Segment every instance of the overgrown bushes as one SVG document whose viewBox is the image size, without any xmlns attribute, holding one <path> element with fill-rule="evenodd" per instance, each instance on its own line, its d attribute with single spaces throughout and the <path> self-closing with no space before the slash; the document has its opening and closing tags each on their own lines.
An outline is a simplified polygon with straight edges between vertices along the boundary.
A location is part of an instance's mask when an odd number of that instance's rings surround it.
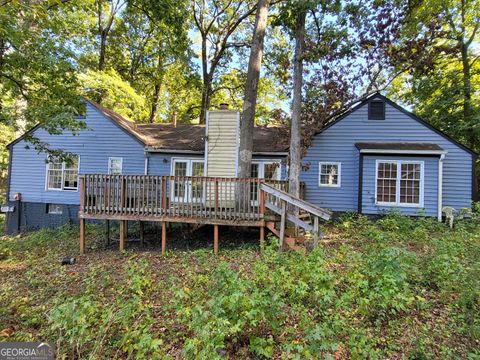
<svg viewBox="0 0 480 360">
<path fill-rule="evenodd" d="M 255 249 L 223 250 L 220 257 L 213 256 L 210 251 L 171 252 L 166 258 L 155 252 L 92 251 L 76 265 L 68 268 L 60 267 L 57 261 L 77 248 L 77 229 L 67 228 L 58 231 L 46 230 L 21 238 L 0 242 L 1 264 L 4 281 L 0 288 L 0 321 L 14 330 L 9 340 L 57 340 L 60 357 L 95 358 L 168 358 L 183 357 L 188 359 L 237 358 L 433 358 L 478 358 L 480 354 L 480 224 L 478 215 L 457 222 L 453 230 L 429 218 L 406 218 L 394 213 L 373 222 L 366 217 L 350 214 L 325 228 L 327 235 L 338 240 L 304 255 L 293 252 L 278 253 L 276 239 L 272 239 L 261 257 Z M 89 227 L 89 240 L 100 234 L 101 229 Z"/>
</svg>

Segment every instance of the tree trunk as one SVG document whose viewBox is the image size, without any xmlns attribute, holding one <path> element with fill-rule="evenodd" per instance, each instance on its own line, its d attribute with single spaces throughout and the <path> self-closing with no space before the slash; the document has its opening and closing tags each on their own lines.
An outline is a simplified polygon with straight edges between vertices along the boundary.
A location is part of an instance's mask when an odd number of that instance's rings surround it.
<svg viewBox="0 0 480 360">
<path fill-rule="evenodd" d="M 99 59 L 98 68 L 99 71 L 103 71 L 105 67 L 105 58 L 106 48 L 106 44 L 107 32 L 106 34 L 103 30 L 100 35 L 101 39 L 100 40 Z"/>
<path fill-rule="evenodd" d="M 155 118 L 157 114 L 158 104 L 160 89 L 161 88 L 160 83 L 156 83 L 154 87 L 153 99 L 152 100 L 151 110 L 149 118 L 149 123 L 153 123 L 152 124 L 155 122 Z"/>
<path fill-rule="evenodd" d="M 211 89 L 211 82 L 209 78 L 208 68 L 207 49 L 207 39 L 206 35 L 202 35 L 202 51 L 201 49 L 202 65 L 203 85 L 202 92 L 201 109 L 199 123 L 201 124 L 205 124 L 206 117 L 206 113 L 210 105 L 210 98 L 209 89 Z"/>
<path fill-rule="evenodd" d="M 266 28 L 268 15 L 268 11 L 270 0 L 259 0 L 256 14 L 254 31 L 252 39 L 245 91 L 243 110 L 242 116 L 240 122 L 239 166 L 238 171 L 238 176 L 242 178 L 250 177 L 250 172 L 253 148 L 253 137 L 255 114 L 261 66 L 263 54 L 263 47 Z"/>
<path fill-rule="evenodd" d="M 211 98 L 212 86 L 211 82 L 209 79 L 205 79 L 203 83 L 202 95 L 202 99 L 200 116 L 199 123 L 201 124 L 205 124 L 206 122 L 206 116 L 207 112 L 210 107 Z"/>
<path fill-rule="evenodd" d="M 464 122 L 470 125 L 473 125 L 471 117 L 472 117 L 472 108 L 471 101 L 472 97 L 471 76 L 471 68 L 468 55 L 468 48 L 466 44 L 462 42 L 461 46 L 461 50 L 463 77 L 463 108 Z M 470 147 L 475 148 L 476 143 L 475 138 L 475 132 L 470 130 L 469 135 L 469 143 Z"/>
<path fill-rule="evenodd" d="M 289 185 L 289 193 L 298 198 L 300 194 L 300 187 L 299 180 L 301 168 L 301 118 L 302 96 L 303 70 L 303 55 L 305 31 L 306 11 L 302 10 L 298 15 L 296 22 L 295 35 L 295 46 L 294 63 L 293 86 L 292 116 L 291 125 L 290 152 Z"/>
</svg>

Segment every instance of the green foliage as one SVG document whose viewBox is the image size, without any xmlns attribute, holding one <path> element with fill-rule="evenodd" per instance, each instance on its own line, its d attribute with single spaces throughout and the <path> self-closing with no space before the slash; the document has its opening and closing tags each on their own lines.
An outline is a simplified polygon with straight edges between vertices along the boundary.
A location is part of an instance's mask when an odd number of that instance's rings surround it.
<svg viewBox="0 0 480 360">
<path fill-rule="evenodd" d="M 114 111 L 127 118 L 139 121 L 145 121 L 147 116 L 147 111 L 145 105 L 145 101 L 142 96 L 137 94 L 130 84 L 122 80 L 118 73 L 114 69 L 102 72 L 89 70 L 84 74 L 80 74 L 79 78 L 82 83 L 84 95 L 89 99 L 96 100 L 101 96 L 103 106 Z"/>
<path fill-rule="evenodd" d="M 154 251 L 131 252 L 103 251 L 100 244 L 103 229 L 93 226 L 87 228 L 89 253 L 71 267 L 60 267 L 59 260 L 78 251 L 78 229 L 73 227 L 35 232 L 23 237 L 5 237 L 0 243 L 0 266 L 3 276 L 0 292 L 0 322 L 14 331 L 9 340 L 27 341 L 40 338 L 59 342 L 59 357 L 98 358 L 277 358 L 458 358 L 479 356 L 477 340 L 480 334 L 480 230 L 479 217 L 457 220 L 453 230 L 429 218 L 411 218 L 391 213 L 375 221 L 362 216 L 347 214 L 334 223 L 325 225 L 326 236 L 339 242 L 326 244 L 304 255 L 293 252 L 278 252 L 277 240 L 271 236 L 263 255 L 246 249 L 224 250 L 219 258 L 206 249 L 190 252 L 171 251 L 168 257 L 162 257 Z"/>
<path fill-rule="evenodd" d="M 85 353 L 94 358 L 102 352 L 104 356 L 115 356 L 120 352 L 139 359 L 147 359 L 160 356 L 160 347 L 162 340 L 154 335 L 152 328 L 154 321 L 152 315 L 152 305 L 149 299 L 154 283 L 147 273 L 148 263 L 133 261 L 125 264 L 128 282 L 124 284 L 114 284 L 107 274 L 102 280 L 103 289 L 98 290 L 94 279 L 99 276 L 98 270 L 93 268 L 86 278 L 86 288 L 82 295 L 72 299 L 60 299 L 54 304 L 54 308 L 49 314 L 51 330 L 57 333 L 58 345 L 62 348 L 72 349 L 81 358 Z M 108 291 L 110 286 L 114 287 L 115 301 L 106 303 L 104 291 Z M 105 349 L 110 349 L 111 353 L 105 353 Z"/>
</svg>

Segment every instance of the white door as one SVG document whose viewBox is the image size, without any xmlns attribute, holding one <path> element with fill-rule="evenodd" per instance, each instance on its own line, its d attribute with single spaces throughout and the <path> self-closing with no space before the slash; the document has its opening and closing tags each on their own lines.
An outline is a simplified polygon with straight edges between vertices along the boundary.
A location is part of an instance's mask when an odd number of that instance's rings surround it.
<svg viewBox="0 0 480 360">
<path fill-rule="evenodd" d="M 281 173 L 280 168 L 280 162 L 266 161 L 254 161 L 251 165 L 251 178 L 257 178 L 269 180 L 280 180 Z M 256 183 L 252 183 L 251 198 L 253 205 L 258 205 L 258 187 Z"/>
<path fill-rule="evenodd" d="M 172 190 L 172 198 L 177 202 L 197 202 L 203 200 L 204 188 L 204 183 L 200 180 L 190 179 L 184 178 L 177 181 L 172 181 L 171 192 Z M 204 161 L 185 159 L 174 159 L 173 162 L 172 175 L 180 177 L 204 177 Z"/>
</svg>

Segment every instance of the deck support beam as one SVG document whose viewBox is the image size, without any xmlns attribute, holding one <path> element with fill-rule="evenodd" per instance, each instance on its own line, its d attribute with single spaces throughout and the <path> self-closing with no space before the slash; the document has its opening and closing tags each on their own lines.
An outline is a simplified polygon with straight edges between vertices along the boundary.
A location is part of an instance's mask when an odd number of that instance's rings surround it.
<svg viewBox="0 0 480 360">
<path fill-rule="evenodd" d="M 219 242 L 218 225 L 214 225 L 214 254 L 216 255 L 218 254 Z"/>
<path fill-rule="evenodd" d="M 263 253 L 265 245 L 265 227 L 264 225 L 260 227 L 260 253 Z"/>
<path fill-rule="evenodd" d="M 119 246 L 119 250 L 122 251 L 125 249 L 125 241 L 127 229 L 126 225 L 127 221 L 125 220 L 121 220 L 120 223 L 120 237 Z"/>
<path fill-rule="evenodd" d="M 281 215 L 279 243 L 279 250 L 282 251 L 284 247 L 285 234 L 286 220 L 286 201 L 282 200 L 281 201 Z"/>
<path fill-rule="evenodd" d="M 110 220 L 108 219 L 106 220 L 105 221 L 105 229 L 106 243 L 108 247 L 110 244 Z"/>
<path fill-rule="evenodd" d="M 161 245 L 161 249 L 162 255 L 165 255 L 166 253 L 166 240 L 167 224 L 166 222 L 162 222 L 162 228 Z"/>
<path fill-rule="evenodd" d="M 143 221 L 139 221 L 139 225 L 140 239 L 141 245 L 144 246 L 145 244 L 144 234 L 145 236 L 144 231 L 144 223 Z"/>
<path fill-rule="evenodd" d="M 81 218 L 80 219 L 80 253 L 81 255 L 85 254 L 85 219 Z"/>
</svg>

